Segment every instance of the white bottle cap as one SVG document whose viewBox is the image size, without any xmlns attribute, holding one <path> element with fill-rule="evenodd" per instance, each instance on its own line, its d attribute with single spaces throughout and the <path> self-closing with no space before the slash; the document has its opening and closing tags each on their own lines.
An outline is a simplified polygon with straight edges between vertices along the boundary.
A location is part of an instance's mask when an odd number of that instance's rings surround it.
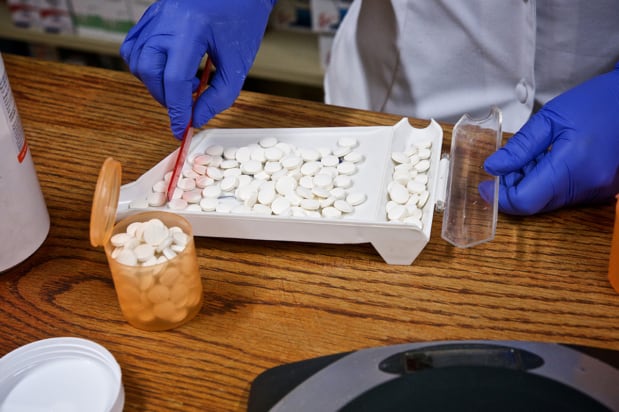
<svg viewBox="0 0 619 412">
<path fill-rule="evenodd" d="M 122 412 L 124 405 L 124 389 L 122 383 L 120 367 L 110 352 L 99 344 L 85 339 L 68 337 L 61 337 L 41 340 L 17 348 L 0 359 L 0 411 L 30 411 L 53 410 L 63 411 Z"/>
</svg>

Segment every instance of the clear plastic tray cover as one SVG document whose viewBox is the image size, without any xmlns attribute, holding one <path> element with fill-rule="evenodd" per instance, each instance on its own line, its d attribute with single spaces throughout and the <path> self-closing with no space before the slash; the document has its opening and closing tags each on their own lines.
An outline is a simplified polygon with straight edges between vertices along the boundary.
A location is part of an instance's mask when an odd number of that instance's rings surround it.
<svg viewBox="0 0 619 412">
<path fill-rule="evenodd" d="M 485 119 L 474 119 L 467 115 L 463 116 L 453 128 L 446 191 L 445 207 L 442 226 L 442 237 L 455 246 L 463 248 L 474 246 L 493 239 L 495 235 L 498 209 L 498 177 L 491 176 L 484 170 L 483 165 L 486 158 L 497 150 L 501 142 L 501 128 L 502 116 L 499 108 L 493 108 L 491 112 Z M 492 198 L 489 203 L 481 197 L 479 191 L 479 185 L 485 181 L 491 181 L 495 184 Z"/>
</svg>

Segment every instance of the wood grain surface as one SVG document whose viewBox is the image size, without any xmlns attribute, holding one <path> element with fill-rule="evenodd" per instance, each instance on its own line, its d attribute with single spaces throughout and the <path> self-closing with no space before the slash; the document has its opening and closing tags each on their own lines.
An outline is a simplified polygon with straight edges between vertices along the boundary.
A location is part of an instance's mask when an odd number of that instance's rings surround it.
<svg viewBox="0 0 619 412">
<path fill-rule="evenodd" d="M 136 78 L 126 73 L 41 61 L 4 54 L 3 58 L 51 217 L 51 230 L 43 246 L 30 259 L 0 275 L 0 356 L 31 341 L 58 336 L 77 336 L 103 344 L 116 358 L 122 369 L 127 411 L 245 411 L 250 384 L 261 371 L 280 364 L 318 356 L 381 345 L 437 340 L 476 339 L 526 340 L 571 343 L 619 349 L 619 295 L 610 287 L 607 272 L 614 213 L 614 204 L 577 208 L 527 218 L 500 215 L 495 241 L 468 249 L 457 249 L 440 238 L 441 215 L 435 215 L 431 241 L 411 266 L 386 265 L 370 244 L 338 245 L 196 237 L 196 246 L 203 279 L 205 304 L 196 318 L 180 328 L 164 332 L 146 332 L 133 328 L 121 316 L 104 251 L 89 244 L 90 205 L 100 165 L 110 155 L 123 165 L 123 183 L 134 181 L 180 145 L 170 134 L 167 115 Z M 233 107 L 213 119 L 207 127 L 238 128 L 392 125 L 402 117 L 362 111 L 243 91 Z M 445 151 L 452 127 L 445 124 Z M 426 120 L 410 120 L 417 128 L 429 124 Z"/>
</svg>

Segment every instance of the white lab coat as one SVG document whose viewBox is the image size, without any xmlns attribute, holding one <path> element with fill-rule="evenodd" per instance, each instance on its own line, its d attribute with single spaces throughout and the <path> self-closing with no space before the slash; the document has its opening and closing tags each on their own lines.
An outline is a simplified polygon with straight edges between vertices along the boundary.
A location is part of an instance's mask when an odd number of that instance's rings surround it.
<svg viewBox="0 0 619 412">
<path fill-rule="evenodd" d="M 487 115 L 494 104 L 503 110 L 503 130 L 514 132 L 527 120 L 534 109 L 564 91 L 600 73 L 610 70 L 619 59 L 619 0 L 354 0 L 335 37 L 325 78 L 325 101 L 330 104 L 387 112 L 406 116 L 455 122 L 465 113 L 478 117 Z"/>
</svg>

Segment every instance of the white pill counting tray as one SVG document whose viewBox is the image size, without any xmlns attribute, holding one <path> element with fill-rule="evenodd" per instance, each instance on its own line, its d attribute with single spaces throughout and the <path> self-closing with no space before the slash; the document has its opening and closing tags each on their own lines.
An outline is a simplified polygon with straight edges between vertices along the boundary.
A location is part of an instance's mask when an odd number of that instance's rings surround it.
<svg viewBox="0 0 619 412">
<path fill-rule="evenodd" d="M 463 188 L 470 185 L 449 177 L 455 164 L 442 154 L 443 131 L 440 125 L 432 119 L 426 128 L 414 128 L 405 117 L 394 126 L 251 129 L 208 129 L 194 135 L 188 153 L 187 162 L 216 144 L 228 149 L 253 145 L 268 137 L 300 149 L 334 149 L 342 139 L 356 142 L 355 152 L 363 156 L 363 160 L 356 164 L 358 170 L 351 176 L 353 184 L 347 192 L 364 193 L 367 197 L 366 201 L 355 207 L 353 213 L 345 213 L 340 218 L 268 215 L 251 213 L 231 213 L 178 210 L 172 211 L 185 217 L 191 223 L 195 236 L 345 244 L 371 243 L 387 264 L 410 265 L 416 259 L 430 239 L 435 205 L 444 206 L 448 201 L 451 191 L 448 186 Z M 412 146 L 430 148 L 426 187 L 428 196 L 422 208 L 421 227 L 400 221 L 390 221 L 387 216 L 387 204 L 390 198 L 389 190 L 397 163 L 392 160 L 392 153 L 405 151 Z M 143 203 L 154 186 L 173 168 L 178 150 L 168 156 L 136 180 L 121 187 L 116 219 L 145 210 L 170 210 L 167 206 L 155 207 L 135 206 Z M 457 133 L 472 127 L 479 129 L 490 121 L 496 122 L 497 111 L 495 109 L 489 118 L 479 121 L 470 119 L 465 115 L 454 130 L 452 141 L 452 155 L 458 151 L 482 157 L 497 149 L 500 132 L 500 111 L 498 115 L 499 129 L 492 125 L 490 134 L 495 143 L 482 152 L 477 142 L 471 146 L 471 133 Z M 461 223 L 453 219 L 468 219 L 469 213 L 463 213 L 465 205 L 453 203 L 460 211 L 449 215 L 449 207 L 445 210 L 444 219 L 450 219 L 451 231 L 456 227 L 456 235 L 446 239 L 457 246 L 467 247 L 490 239 L 494 236 L 496 217 L 496 201 L 484 208 L 484 220 L 488 214 L 495 220 L 489 223 L 491 233 L 476 234 L 474 239 L 462 239 L 462 233 L 468 231 L 457 228 Z M 464 136 L 465 146 L 453 143 L 459 135 Z M 458 194 L 460 201 L 469 202 L 467 194 Z M 480 203 L 478 194 L 474 202 L 477 210 Z M 469 159 L 464 163 L 469 164 L 479 160 Z M 478 218 L 474 226 L 480 227 Z"/>
</svg>

